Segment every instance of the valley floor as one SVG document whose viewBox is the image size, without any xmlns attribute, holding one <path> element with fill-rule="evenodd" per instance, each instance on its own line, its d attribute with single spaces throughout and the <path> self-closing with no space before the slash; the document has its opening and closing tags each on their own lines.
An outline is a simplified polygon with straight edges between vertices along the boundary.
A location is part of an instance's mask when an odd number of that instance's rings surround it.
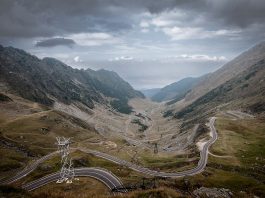
<svg viewBox="0 0 265 198">
<path fill-rule="evenodd" d="M 0 102 L 0 151 L 1 155 L 0 168 L 0 180 L 13 176 L 35 160 L 58 149 L 55 144 L 57 136 L 72 137 L 73 143 L 71 147 L 97 150 L 120 158 L 141 166 L 148 167 L 153 170 L 170 172 L 186 170 L 196 166 L 200 156 L 194 141 L 196 125 L 184 133 L 180 130 L 181 120 L 167 118 L 163 116 L 166 110 L 163 103 L 156 103 L 140 99 L 131 100 L 130 105 L 134 108 L 134 113 L 127 115 L 117 113 L 110 108 L 106 109 L 99 105 L 91 111 L 80 108 L 78 104 L 70 106 L 57 104 L 54 109 L 50 109 L 12 95 L 13 102 Z M 205 171 L 197 175 L 174 179 L 167 179 L 157 178 L 156 183 L 160 188 L 136 191 L 123 195 L 115 195 L 125 197 L 178 197 L 183 196 L 190 197 L 194 190 L 203 186 L 210 188 L 227 188 L 237 197 L 265 196 L 265 157 L 265 138 L 264 134 L 265 128 L 264 120 L 243 115 L 235 116 L 236 112 L 220 113 L 217 116 L 216 126 L 219 138 L 215 144 L 211 146 L 209 160 Z M 76 193 L 82 197 L 108 197 L 112 194 L 108 189 L 96 180 L 86 178 L 82 178 L 72 184 L 58 184 L 52 183 L 28 193 L 20 190 L 19 186 L 56 171 L 60 170 L 60 159 L 58 155 L 40 164 L 38 168 L 22 179 L 9 186 L 0 186 L 0 196 L 13 197 L 19 197 L 23 194 L 27 197 L 76 197 Z M 147 178 L 148 185 L 152 184 L 152 178 L 144 175 L 120 165 L 81 151 L 74 151 L 71 155 L 75 167 L 102 167 L 112 172 L 121 179 L 125 185 L 136 184 L 141 184 L 143 177 Z"/>
</svg>

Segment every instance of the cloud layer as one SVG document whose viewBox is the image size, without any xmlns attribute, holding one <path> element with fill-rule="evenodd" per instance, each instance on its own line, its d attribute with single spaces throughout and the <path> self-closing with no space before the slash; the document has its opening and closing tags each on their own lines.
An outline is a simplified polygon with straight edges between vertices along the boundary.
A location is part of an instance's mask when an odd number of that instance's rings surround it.
<svg viewBox="0 0 265 198">
<path fill-rule="evenodd" d="M 195 25 L 205 25 L 205 23 L 211 26 L 220 26 L 229 27 L 246 28 L 255 24 L 262 24 L 265 17 L 265 2 L 262 0 L 221 0 L 177 0 L 165 0 L 161 1 L 147 0 L 143 1 L 139 0 L 132 1 L 128 0 L 79 0 L 75 3 L 71 0 L 27 0 L 23 1 L 17 0 L 1 0 L 0 15 L 1 36 L 16 37 L 48 36 L 62 34 L 88 32 L 116 32 L 131 29 L 138 14 L 149 13 L 155 16 L 150 23 L 157 26 L 180 25 L 185 25 L 185 20 L 188 24 Z M 141 27 L 147 27 L 148 23 L 141 21 Z M 159 15 L 164 12 L 164 15 Z"/>
<path fill-rule="evenodd" d="M 213 70 L 239 53 L 265 38 L 265 0 L 259 0 L 169 0 L 158 1 L 154 0 L 79 0 L 74 2 L 70 0 L 0 0 L 0 44 L 11 45 L 27 50 L 40 57 L 53 56 L 77 67 L 87 67 L 112 69 L 120 73 L 138 88 L 140 85 L 148 87 L 165 85 L 169 78 L 177 80 L 185 76 L 200 74 Z M 180 73 L 179 64 L 187 69 Z M 150 75 L 154 70 L 158 72 L 154 76 Z M 145 69 L 145 73 L 140 70 L 139 65 Z M 140 78 L 150 79 L 143 82 Z M 167 77 L 170 73 L 173 77 Z"/>
<path fill-rule="evenodd" d="M 36 42 L 35 46 L 38 47 L 48 47 L 61 46 L 65 46 L 72 47 L 75 43 L 75 41 L 71 39 L 59 38 L 52 38 L 48 39 L 39 41 Z"/>
</svg>

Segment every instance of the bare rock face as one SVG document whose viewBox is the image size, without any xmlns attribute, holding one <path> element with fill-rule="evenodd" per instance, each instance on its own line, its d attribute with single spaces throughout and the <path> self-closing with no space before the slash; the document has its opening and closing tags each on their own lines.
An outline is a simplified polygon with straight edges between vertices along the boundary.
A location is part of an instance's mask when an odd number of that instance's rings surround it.
<svg viewBox="0 0 265 198">
<path fill-rule="evenodd" d="M 197 197 L 196 198 L 204 197 L 215 198 L 230 198 L 234 195 L 233 194 L 229 189 L 219 188 L 210 188 L 202 187 L 194 191 L 193 190 L 193 194 Z"/>
<path fill-rule="evenodd" d="M 0 94 L 0 102 L 8 102 L 12 101 L 12 99 L 5 95 L 1 93 Z"/>
<path fill-rule="evenodd" d="M 90 109 L 94 107 L 94 103 L 107 104 L 111 106 L 122 113 L 130 113 L 130 108 L 128 105 L 128 100 L 135 97 L 145 97 L 138 91 L 134 90 L 132 86 L 121 78 L 119 75 L 112 71 L 102 70 L 95 71 L 90 69 L 84 70 L 75 69 L 53 58 L 43 58 L 42 60 L 21 50 L 11 47 L 4 47 L 0 46 L 0 83 L 3 83 L 9 86 L 11 92 L 24 98 L 47 106 L 53 106 L 55 102 L 60 102 L 69 105 L 73 103 L 80 103 Z M 5 101 L 9 99 L 2 94 L 0 96 L 0 101 Z"/>
</svg>

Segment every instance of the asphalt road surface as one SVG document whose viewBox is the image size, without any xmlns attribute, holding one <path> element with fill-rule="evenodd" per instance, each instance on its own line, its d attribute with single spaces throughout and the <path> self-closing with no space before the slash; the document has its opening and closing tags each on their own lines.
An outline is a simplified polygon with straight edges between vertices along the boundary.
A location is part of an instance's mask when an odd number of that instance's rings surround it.
<svg viewBox="0 0 265 198">
<path fill-rule="evenodd" d="M 0 184 L 10 184 L 26 176 L 37 168 L 39 164 L 56 155 L 60 152 L 56 151 L 54 152 L 49 154 L 35 161 L 31 164 L 25 167 L 22 171 L 18 173 L 13 177 L 11 178 L 0 182 Z"/>
<path fill-rule="evenodd" d="M 106 170 L 99 168 L 80 168 L 73 170 L 75 171 L 75 175 L 79 177 L 90 177 L 95 179 L 101 182 L 107 186 L 110 190 L 117 188 L 122 187 L 122 182 L 114 175 L 110 172 Z M 57 181 L 59 178 L 60 180 L 60 172 L 57 172 L 46 176 L 27 184 L 22 187 L 23 188 L 29 191 L 31 191 L 35 189 L 45 185 L 49 183 Z"/>
</svg>

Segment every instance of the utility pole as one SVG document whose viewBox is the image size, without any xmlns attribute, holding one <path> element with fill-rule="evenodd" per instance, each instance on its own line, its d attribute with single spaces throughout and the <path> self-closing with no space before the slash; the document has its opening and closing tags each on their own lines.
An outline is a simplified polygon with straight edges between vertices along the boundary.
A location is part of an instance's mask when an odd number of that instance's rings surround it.
<svg viewBox="0 0 265 198">
<path fill-rule="evenodd" d="M 158 144 L 156 142 L 154 145 L 154 153 L 157 154 L 158 152 Z"/>
<path fill-rule="evenodd" d="M 56 183 L 61 183 L 65 181 L 68 183 L 72 183 L 72 181 L 74 178 L 75 174 L 74 169 L 72 166 L 72 160 L 69 155 L 70 153 L 70 138 L 60 137 L 56 137 L 57 140 L 58 150 L 61 156 L 61 163 L 62 165 L 60 173 L 60 179 L 58 179 Z"/>
<path fill-rule="evenodd" d="M 146 189 L 145 182 L 146 177 L 145 179 L 143 176 L 142 181 L 142 189 Z"/>
</svg>

